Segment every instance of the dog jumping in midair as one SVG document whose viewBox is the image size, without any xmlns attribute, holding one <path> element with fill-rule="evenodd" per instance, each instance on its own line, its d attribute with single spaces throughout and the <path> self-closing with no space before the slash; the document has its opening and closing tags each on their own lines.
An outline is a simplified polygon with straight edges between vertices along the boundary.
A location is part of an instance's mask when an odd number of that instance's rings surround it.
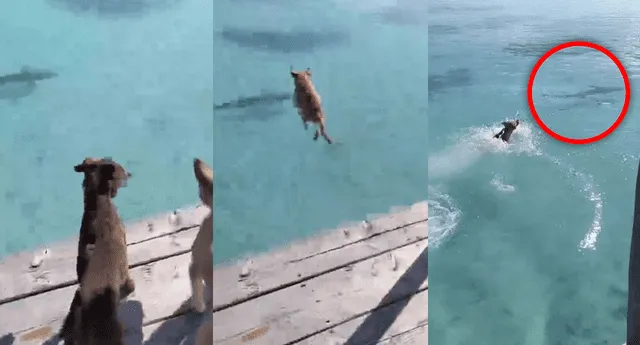
<svg viewBox="0 0 640 345">
<path fill-rule="evenodd" d="M 303 71 L 295 71 L 291 68 L 290 73 L 294 81 L 295 87 L 293 98 L 293 103 L 302 119 L 305 130 L 308 129 L 308 122 L 315 123 L 317 126 L 313 140 L 317 140 L 320 134 L 331 145 L 332 140 L 327 134 L 325 130 L 325 115 L 321 103 L 321 98 L 315 88 L 311 79 L 312 73 L 310 67 Z"/>
</svg>

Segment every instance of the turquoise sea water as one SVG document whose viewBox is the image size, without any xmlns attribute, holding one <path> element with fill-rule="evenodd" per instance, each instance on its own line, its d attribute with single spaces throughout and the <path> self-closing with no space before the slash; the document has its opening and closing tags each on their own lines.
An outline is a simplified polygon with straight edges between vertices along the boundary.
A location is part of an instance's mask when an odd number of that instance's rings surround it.
<svg viewBox="0 0 640 345">
<path fill-rule="evenodd" d="M 631 78 L 632 90 L 638 73 L 640 44 L 637 33 L 640 6 L 631 2 L 601 3 L 535 1 L 493 2 L 471 5 L 467 2 L 438 0 L 429 3 L 429 124 L 430 281 L 429 326 L 430 343 L 448 345 L 468 344 L 483 345 L 508 344 L 547 345 L 622 344 L 625 340 L 627 273 L 632 216 L 634 184 L 638 158 L 639 134 L 638 105 L 632 101 L 627 117 L 616 132 L 603 141 L 588 146 L 572 146 L 556 142 L 540 130 L 531 117 L 526 104 L 526 84 L 535 61 L 556 43 L 584 38 L 607 47 L 621 59 Z M 616 67 L 601 54 L 578 48 L 547 60 L 535 81 L 534 96 L 542 119 L 565 136 L 582 137 L 592 136 L 609 126 L 621 110 L 624 92 L 616 91 L 577 97 L 553 97 L 559 95 L 580 95 L 592 86 L 617 88 L 623 85 Z M 523 123 L 507 145 L 491 138 L 505 118 L 512 118 L 518 110 Z"/>
<path fill-rule="evenodd" d="M 427 198 L 427 126 L 428 78 L 426 5 L 399 6 L 391 2 L 353 2 L 331 1 L 299 2 L 282 0 L 260 1 L 221 1 L 214 4 L 214 101 L 219 105 L 258 95 L 290 94 L 294 87 L 288 70 L 311 68 L 315 85 L 322 98 L 327 120 L 327 132 L 337 142 L 330 146 L 321 139 L 313 142 L 313 126 L 306 132 L 290 100 L 271 102 L 275 96 L 266 97 L 252 106 L 214 110 L 215 219 L 214 261 L 218 263 L 310 235 L 323 228 L 332 228 L 344 221 L 362 220 L 367 213 L 386 213 L 394 206 L 408 205 Z"/>
<path fill-rule="evenodd" d="M 0 86 L 0 213 L 3 223 L 0 233 L 0 256 L 77 234 L 82 212 L 81 174 L 75 173 L 72 167 L 88 156 L 112 156 L 134 175 L 115 200 L 124 219 L 134 219 L 198 202 L 197 189 L 192 169 L 194 155 L 213 162 L 212 78 L 213 43 L 212 6 L 211 1 L 125 1 L 91 2 L 80 0 L 35 0 L 3 2 L 0 6 L 0 75 L 16 73 L 24 66 L 55 71 L 58 77 L 37 83 L 35 89 L 26 84 Z"/>
</svg>

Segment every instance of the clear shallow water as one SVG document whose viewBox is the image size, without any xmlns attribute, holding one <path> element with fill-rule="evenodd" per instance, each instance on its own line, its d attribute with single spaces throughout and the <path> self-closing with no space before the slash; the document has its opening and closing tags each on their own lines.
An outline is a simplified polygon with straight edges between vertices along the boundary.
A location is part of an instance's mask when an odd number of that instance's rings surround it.
<svg viewBox="0 0 640 345">
<path fill-rule="evenodd" d="M 3 225 L 0 231 L 0 256 L 55 240 L 62 240 L 77 233 L 82 213 L 81 175 L 73 171 L 73 167 L 88 156 L 112 156 L 134 175 L 115 200 L 124 219 L 132 219 L 198 202 L 197 188 L 191 169 L 194 155 L 213 162 L 212 75 L 213 35 L 211 2 L 164 1 L 161 7 L 157 2 L 134 2 L 148 6 L 132 7 L 131 2 L 119 1 L 102 2 L 100 10 L 81 0 L 37 0 L 28 2 L 7 2 L 0 5 L 0 75 L 17 73 L 23 65 L 56 71 L 59 77 L 40 82 L 31 90 L 22 85 L 0 88 L 0 114 L 2 118 L 0 129 L 0 207 Z M 16 95 L 26 96 L 14 102 L 9 98 Z"/>
<path fill-rule="evenodd" d="M 214 101 L 219 104 L 261 94 L 291 93 L 293 88 L 289 68 L 311 68 L 316 86 L 321 95 L 327 118 L 327 132 L 337 142 L 332 145 L 312 140 L 313 128 L 305 132 L 291 100 L 280 102 L 261 102 L 251 107 L 214 111 L 216 192 L 214 259 L 217 263 L 313 234 L 321 228 L 332 228 L 344 221 L 362 219 L 366 214 L 387 212 L 392 206 L 407 205 L 427 198 L 427 91 L 428 73 L 426 20 L 426 6 L 417 7 L 415 13 L 389 3 L 322 1 L 310 3 L 283 1 L 252 2 L 254 1 L 216 1 L 214 12 Z"/>
<path fill-rule="evenodd" d="M 430 65 L 429 136 L 430 276 L 435 283 L 430 288 L 430 341 L 436 344 L 550 344 L 620 344 L 624 342 L 626 325 L 627 264 L 632 218 L 634 181 L 638 156 L 638 108 L 633 102 L 626 119 L 615 133 L 602 142 L 587 146 L 569 146 L 555 141 L 540 131 L 529 114 L 526 103 L 526 83 L 535 61 L 556 43 L 577 39 L 590 39 L 612 50 L 623 62 L 633 81 L 638 72 L 637 52 L 640 48 L 635 24 L 640 14 L 640 8 L 627 1 L 618 5 L 543 2 L 468 6 L 461 2 L 430 1 L 429 61 Z M 598 57 L 598 53 L 560 56 L 556 61 L 548 61 L 536 82 L 534 93 L 574 93 L 589 89 L 589 85 L 618 86 L 622 83 L 612 63 Z M 585 97 L 580 100 L 549 100 L 540 107 L 562 115 L 552 120 L 557 128 L 575 131 L 566 135 L 586 136 L 609 126 L 621 107 L 623 92 Z M 512 117 L 518 109 L 524 122 L 515 133 L 509 146 L 490 139 L 504 119 Z M 598 106 L 598 100 L 610 99 L 610 105 Z"/>
<path fill-rule="evenodd" d="M 555 132 L 563 136 L 573 138 L 584 138 L 596 136 L 605 131 L 616 121 L 623 107 L 624 91 L 624 83 L 620 71 L 613 61 L 604 54 L 590 48 L 574 47 L 553 55 L 547 59 L 541 67 L 536 76 L 533 89 L 533 98 L 538 114 L 543 122 Z"/>
</svg>

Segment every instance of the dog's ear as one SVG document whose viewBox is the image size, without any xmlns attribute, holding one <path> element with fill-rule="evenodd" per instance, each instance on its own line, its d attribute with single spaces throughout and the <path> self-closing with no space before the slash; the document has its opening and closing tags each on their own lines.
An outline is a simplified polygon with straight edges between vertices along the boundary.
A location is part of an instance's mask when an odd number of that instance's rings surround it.
<svg viewBox="0 0 640 345">
<path fill-rule="evenodd" d="M 102 161 L 106 164 L 110 164 L 114 167 L 114 171 L 113 176 L 115 179 L 124 180 L 128 179 L 128 178 L 132 177 L 132 174 L 125 170 L 121 165 L 117 163 L 110 157 L 105 157 Z"/>
<path fill-rule="evenodd" d="M 115 163 L 110 161 L 104 163 L 100 165 L 100 173 L 101 179 L 106 180 L 113 180 L 117 178 L 117 176 L 114 176 L 117 169 Z"/>
<path fill-rule="evenodd" d="M 205 163 L 201 160 L 195 157 L 194 162 L 194 170 L 195 176 L 198 182 L 201 187 L 207 190 L 213 190 L 213 170 Z"/>
<path fill-rule="evenodd" d="M 293 78 L 296 78 L 298 76 L 298 72 L 296 72 L 292 70 L 290 73 Z"/>
<path fill-rule="evenodd" d="M 310 77 L 312 76 L 312 72 L 310 68 L 307 68 L 305 71 L 306 74 Z"/>
<path fill-rule="evenodd" d="M 75 166 L 74 167 L 74 171 L 86 173 L 87 172 L 93 171 L 98 167 L 98 163 L 97 160 L 88 157 L 84 159 L 82 163 Z"/>
</svg>

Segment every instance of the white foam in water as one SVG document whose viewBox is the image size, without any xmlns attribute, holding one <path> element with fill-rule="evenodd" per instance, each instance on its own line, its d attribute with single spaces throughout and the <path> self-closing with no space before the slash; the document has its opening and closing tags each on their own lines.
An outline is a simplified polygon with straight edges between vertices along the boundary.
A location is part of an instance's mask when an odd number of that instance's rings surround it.
<svg viewBox="0 0 640 345">
<path fill-rule="evenodd" d="M 492 137 L 501 130 L 502 125 L 496 124 L 491 126 L 473 127 L 466 133 L 456 139 L 455 144 L 436 154 L 429 156 L 429 179 L 441 179 L 465 171 L 479 161 L 486 155 L 491 154 L 517 154 L 540 155 L 541 153 L 538 147 L 538 137 L 535 132 L 532 125 L 523 121 L 514 132 L 510 143 L 506 143 Z"/>
<path fill-rule="evenodd" d="M 594 205 L 594 217 L 591 226 L 589 230 L 586 234 L 584 238 L 580 243 L 580 248 L 585 249 L 590 249 L 595 250 L 597 238 L 600 233 L 601 229 L 601 223 L 603 208 L 603 203 L 601 197 L 601 193 L 596 191 L 592 184 L 588 184 L 585 190 L 589 195 L 589 199 Z"/>
<path fill-rule="evenodd" d="M 429 237 L 428 241 L 430 247 L 436 248 L 447 238 L 453 233 L 459 222 L 461 214 L 461 210 L 457 207 L 452 199 L 449 195 L 440 192 L 430 186 L 428 194 L 429 216 Z"/>
<path fill-rule="evenodd" d="M 482 159 L 485 155 L 494 154 L 524 154 L 534 156 L 544 155 L 538 146 L 539 141 L 533 125 L 522 121 L 517 130 L 513 133 L 511 142 L 507 144 L 492 137 L 503 127 L 499 124 L 495 125 L 469 128 L 464 134 L 457 137 L 453 145 L 429 157 L 429 178 L 435 180 L 445 178 L 465 171 Z M 601 223 L 603 211 L 602 195 L 598 190 L 591 175 L 578 171 L 555 157 L 547 157 L 564 172 L 576 177 L 580 187 L 586 198 L 594 205 L 594 215 L 590 227 L 579 244 L 579 248 L 595 250 L 598 236 L 602 228 Z M 430 214 L 436 215 L 430 218 L 430 238 L 436 246 L 447 236 L 453 232 L 460 216 L 460 210 L 456 208 L 450 197 L 434 190 L 432 194 L 433 187 L 429 185 L 429 200 Z M 496 174 L 491 182 L 500 192 L 515 192 L 515 187 L 504 183 L 503 178 Z"/>
<path fill-rule="evenodd" d="M 488 154 L 514 154 L 541 155 L 538 145 L 538 138 L 531 124 L 522 121 L 512 136 L 512 141 L 508 144 L 492 137 L 502 128 L 502 124 L 495 124 L 491 126 L 473 127 L 462 135 L 457 137 L 454 144 L 444 150 L 429 157 L 429 179 L 441 179 L 467 170 Z M 429 185 L 429 196 L 428 200 L 430 217 L 429 222 L 429 245 L 436 247 L 453 233 L 459 221 L 461 213 L 450 196 L 436 190 L 433 186 Z M 516 189 L 499 181 L 503 191 L 512 191 Z"/>
<path fill-rule="evenodd" d="M 565 172 L 577 178 L 581 185 L 581 190 L 587 199 L 593 204 L 594 210 L 594 216 L 590 227 L 586 233 L 584 238 L 580 241 L 579 246 L 582 249 L 588 249 L 595 250 L 598 236 L 602 230 L 601 223 L 603 211 L 603 203 L 602 196 L 594 182 L 592 176 L 578 171 L 572 167 L 565 164 L 555 157 L 549 157 L 552 162 L 560 167 Z"/>
<path fill-rule="evenodd" d="M 503 192 L 511 192 L 515 191 L 515 186 L 507 184 L 504 183 L 503 178 L 501 175 L 495 175 L 493 179 L 490 181 L 491 185 L 495 187 L 498 191 Z"/>
</svg>

